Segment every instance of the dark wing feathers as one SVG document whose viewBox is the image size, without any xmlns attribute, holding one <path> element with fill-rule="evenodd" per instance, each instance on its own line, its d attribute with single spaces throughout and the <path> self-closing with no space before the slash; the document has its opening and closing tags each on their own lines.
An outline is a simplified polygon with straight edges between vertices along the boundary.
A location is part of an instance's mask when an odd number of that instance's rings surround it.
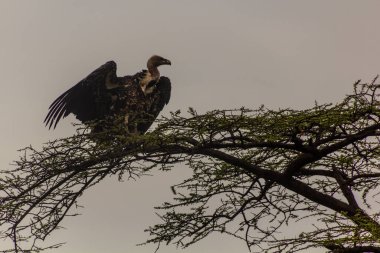
<svg viewBox="0 0 380 253">
<path fill-rule="evenodd" d="M 170 79 L 164 76 L 162 76 L 159 81 L 157 85 L 157 89 L 160 93 L 161 96 L 157 102 L 158 107 L 160 111 L 164 108 L 163 107 L 169 103 L 171 94 L 171 84 Z M 157 115 L 159 113 L 158 111 Z"/>
<path fill-rule="evenodd" d="M 156 86 L 152 93 L 144 96 L 139 84 L 146 74 L 146 70 L 139 72 L 132 76 L 126 76 L 120 78 L 116 76 L 116 63 L 111 60 L 94 71 L 74 86 L 62 94 L 50 105 L 48 113 L 44 121 L 47 126 L 55 128 L 59 121 L 72 113 L 82 122 L 86 122 L 105 119 L 107 115 L 128 114 L 132 121 L 127 127 L 130 127 L 137 122 L 137 131 L 142 134 L 148 130 L 164 107 L 170 101 L 171 83 L 169 78 L 162 76 L 156 84 L 151 84 Z"/>
<path fill-rule="evenodd" d="M 138 129 L 139 133 L 145 133 L 149 129 L 164 107 L 169 102 L 171 94 L 171 83 L 169 78 L 162 76 L 156 85 L 156 89 L 150 94 L 150 102 L 146 112 L 144 114 L 142 122 L 138 125 Z"/>
<path fill-rule="evenodd" d="M 63 119 L 72 112 L 80 121 L 84 122 L 103 118 L 108 113 L 110 105 L 110 99 L 109 94 L 107 91 L 106 82 L 108 81 L 115 84 L 119 82 L 119 78 L 116 75 L 116 63 L 112 61 L 109 61 L 94 71 L 81 81 L 58 97 L 49 107 L 49 111 L 44 121 L 49 128 L 50 129 L 54 124 L 54 129 L 62 117 Z"/>
</svg>

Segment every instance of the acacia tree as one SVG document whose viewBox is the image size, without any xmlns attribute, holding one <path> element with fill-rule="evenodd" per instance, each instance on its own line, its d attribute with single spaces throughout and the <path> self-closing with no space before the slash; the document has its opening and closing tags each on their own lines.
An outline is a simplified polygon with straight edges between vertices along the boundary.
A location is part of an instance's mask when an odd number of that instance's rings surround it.
<svg viewBox="0 0 380 253">
<path fill-rule="evenodd" d="M 322 247 L 332 252 L 380 252 L 380 234 L 379 211 L 375 208 L 378 202 L 380 170 L 380 113 L 379 87 L 374 79 L 370 84 L 355 82 L 353 95 L 347 95 L 341 103 L 318 105 L 306 110 L 272 110 L 262 107 L 256 110 L 243 108 L 234 110 L 216 110 L 200 115 L 191 108 L 185 117 L 179 112 L 172 113 L 170 118 L 162 118 L 154 130 L 142 136 L 129 136 L 113 134 L 111 139 L 94 137 L 86 128 L 80 128 L 74 136 L 47 143 L 39 151 L 30 146 L 22 150 L 22 155 L 11 170 L 3 171 L 1 179 L 0 236 L 13 241 L 14 247 L 9 252 L 25 250 L 36 251 L 49 247 L 38 246 L 40 242 L 58 228 L 63 218 L 78 214 L 78 198 L 88 189 L 106 177 L 116 175 L 119 179 L 142 176 L 154 170 L 168 171 L 182 163 L 192 170 L 192 176 L 172 187 L 173 199 L 156 208 L 160 210 L 161 222 L 146 229 L 150 236 L 145 243 L 172 243 L 182 247 L 187 247 L 214 232 L 224 233 L 242 239 L 252 252 L 295 252 L 314 247 Z M 287 227 L 296 226 L 304 221 L 303 230 L 287 237 L 281 232 Z"/>
</svg>

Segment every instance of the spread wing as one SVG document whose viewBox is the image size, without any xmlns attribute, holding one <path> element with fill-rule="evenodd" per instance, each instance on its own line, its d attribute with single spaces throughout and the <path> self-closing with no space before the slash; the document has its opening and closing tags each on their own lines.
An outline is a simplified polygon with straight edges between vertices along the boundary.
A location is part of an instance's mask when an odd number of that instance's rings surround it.
<svg viewBox="0 0 380 253">
<path fill-rule="evenodd" d="M 164 107 L 169 102 L 171 94 L 171 84 L 170 79 L 164 76 L 161 76 L 158 83 L 156 85 L 156 89 L 152 92 L 147 110 L 143 117 L 144 117 L 143 121 L 138 124 L 138 132 L 140 133 L 144 133 L 148 130 Z"/>
<path fill-rule="evenodd" d="M 116 89 L 122 85 L 122 78 L 118 78 L 116 75 L 116 63 L 113 61 L 109 61 L 94 71 L 81 81 L 58 97 L 49 107 L 49 111 L 44 121 L 47 126 L 55 128 L 59 121 L 72 113 L 76 116 L 76 118 L 82 122 L 92 121 L 98 119 L 103 119 L 106 115 L 110 113 L 112 102 L 111 91 Z"/>
</svg>

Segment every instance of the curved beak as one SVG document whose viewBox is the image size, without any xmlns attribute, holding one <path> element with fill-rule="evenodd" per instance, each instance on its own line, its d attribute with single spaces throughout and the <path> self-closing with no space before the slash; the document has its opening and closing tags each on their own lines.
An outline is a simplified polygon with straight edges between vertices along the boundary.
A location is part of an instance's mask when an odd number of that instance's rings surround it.
<svg viewBox="0 0 380 253">
<path fill-rule="evenodd" d="M 166 59 L 164 61 L 165 66 L 166 65 L 171 65 L 171 61 Z"/>
</svg>

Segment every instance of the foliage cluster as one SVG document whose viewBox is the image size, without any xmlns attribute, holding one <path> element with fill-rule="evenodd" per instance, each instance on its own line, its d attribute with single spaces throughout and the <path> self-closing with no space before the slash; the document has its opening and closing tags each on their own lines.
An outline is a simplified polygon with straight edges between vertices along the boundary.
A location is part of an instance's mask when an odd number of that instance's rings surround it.
<svg viewBox="0 0 380 253">
<path fill-rule="evenodd" d="M 144 135 L 115 135 L 95 136 L 89 132 L 87 127 L 80 127 L 74 136 L 46 143 L 40 151 L 30 146 L 21 151 L 21 156 L 12 169 L 3 171 L 0 180 L 0 237 L 12 240 L 15 247 L 8 252 L 26 250 L 35 251 L 42 250 L 38 243 L 60 227 L 63 218 L 76 215 L 78 211 L 78 199 L 88 189 L 109 176 L 116 176 L 120 179 L 141 177 L 155 169 L 164 171 L 173 169 L 178 164 L 184 164 L 194 172 L 191 177 L 173 186 L 173 200 L 158 207 L 162 223 L 151 226 L 146 230 L 150 235 L 146 243 L 173 243 L 181 247 L 187 247 L 214 232 L 224 233 L 242 239 L 250 250 L 256 252 L 295 252 L 314 247 L 323 247 L 334 252 L 356 252 L 365 251 L 380 252 L 380 236 L 379 211 L 373 208 L 378 203 L 380 150 L 379 141 L 380 130 L 379 89 L 375 79 L 370 84 L 355 82 L 353 94 L 347 96 L 338 104 L 315 105 L 312 109 L 300 110 L 285 109 L 273 110 L 262 107 L 256 110 L 244 108 L 232 110 L 215 110 L 201 115 L 191 108 L 186 116 L 179 112 L 172 113 L 170 117 L 161 119 L 154 130 Z M 282 233 L 286 227 L 304 224 L 306 220 L 311 225 L 297 234 L 286 236 Z"/>
</svg>

